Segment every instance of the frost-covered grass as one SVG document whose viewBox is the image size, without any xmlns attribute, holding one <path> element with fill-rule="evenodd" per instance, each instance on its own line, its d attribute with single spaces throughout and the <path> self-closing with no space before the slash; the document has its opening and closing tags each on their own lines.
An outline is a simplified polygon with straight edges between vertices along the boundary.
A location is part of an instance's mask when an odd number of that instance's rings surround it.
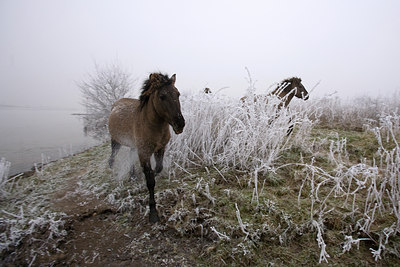
<svg viewBox="0 0 400 267">
<path fill-rule="evenodd" d="M 393 113 L 364 126 L 364 132 L 326 130 L 317 128 L 309 118 L 317 114 L 315 110 L 302 107 L 276 112 L 277 102 L 273 99 L 268 102 L 243 103 L 227 97 L 203 94 L 188 96 L 182 100 L 182 107 L 187 123 L 184 133 L 173 138 L 166 155 L 167 169 L 157 182 L 157 195 L 158 207 L 167 224 L 183 237 L 202 239 L 214 242 L 203 253 L 205 263 L 219 262 L 223 264 L 309 264 L 348 261 L 367 264 L 384 259 L 394 260 L 399 258 L 398 241 L 399 166 L 398 155 L 399 116 Z M 142 187 L 126 196 L 130 203 L 136 203 L 138 193 L 141 203 L 146 203 L 147 191 Z M 286 133 L 290 123 L 295 123 L 295 131 L 288 137 Z M 360 245 L 364 246 L 363 252 L 354 257 Z M 297 250 L 304 250 L 304 256 L 298 256 Z M 286 256 L 281 255 L 286 248 Z M 128 207 L 125 201 L 121 206 Z"/>
<path fill-rule="evenodd" d="M 391 114 L 399 114 L 400 110 L 400 92 L 395 92 L 392 94 L 373 98 L 368 96 L 357 97 L 348 99 L 342 99 L 334 95 L 319 98 L 311 99 L 303 106 L 312 114 L 311 118 L 321 126 L 333 129 L 343 129 L 360 131 L 367 125 L 379 126 L 380 117 Z"/>
<path fill-rule="evenodd" d="M 9 171 L 10 169 L 11 163 L 7 161 L 6 160 L 5 158 L 1 158 L 0 161 L 0 198 L 4 193 L 5 195 L 6 191 L 5 187 L 7 183 Z"/>
<path fill-rule="evenodd" d="M 36 168 L 36 173 L 31 176 L 27 177 L 21 174 L 7 179 L 1 188 L 4 192 L 0 199 L 0 253 L 1 257 L 8 255 L 21 261 L 28 265 L 34 262 L 37 257 L 45 255 L 51 252 L 56 253 L 60 252 L 57 246 L 65 239 L 68 234 L 67 230 L 68 226 L 69 215 L 68 215 L 54 207 L 55 194 L 69 189 L 71 179 L 78 179 L 89 171 L 88 175 L 93 172 L 92 168 L 96 170 L 98 165 L 103 165 L 101 158 L 105 157 L 106 150 L 102 147 L 98 147 L 89 151 L 54 162 Z M 69 192 L 72 193 L 77 193 L 84 196 L 91 188 L 80 186 L 77 192 Z M 103 154 L 98 152 L 103 150 Z M 111 175 L 111 170 L 107 172 Z"/>
<path fill-rule="evenodd" d="M 51 175 L 46 172 L 46 168 L 43 168 L 40 173 L 34 175 L 28 178 L 24 178 L 21 174 L 8 179 L 2 188 L 5 192 L 0 200 L 0 226 L 2 230 L 0 234 L 0 256 L 8 250 L 14 250 L 24 242 L 26 244 L 38 244 L 30 251 L 32 260 L 39 254 L 44 253 L 51 248 L 55 248 L 57 243 L 67 234 L 64 228 L 65 218 L 65 214 L 61 212 L 56 212 L 50 209 L 49 201 L 53 193 L 62 187 L 62 181 Z M 41 236 L 40 233 L 46 233 Z"/>
<path fill-rule="evenodd" d="M 362 241 L 368 244 L 371 254 L 376 262 L 389 253 L 400 258 L 400 252 L 397 246 L 400 219 L 398 215 L 400 191 L 400 170 L 398 138 L 399 134 L 399 116 L 396 112 L 396 107 L 392 107 L 390 116 L 383 108 L 379 117 L 365 117 L 363 127 L 375 134 L 378 145 L 373 154 L 364 154 L 370 158 L 356 158 L 357 163 L 352 162 L 347 151 L 347 137 L 336 134 L 336 140 L 314 139 L 310 135 L 313 124 L 308 117 L 314 117 L 319 123 L 321 115 L 315 109 L 302 107 L 283 111 L 277 114 L 275 100 L 243 104 L 219 96 L 199 95 L 186 100 L 182 104 L 189 122 L 184 133 L 173 140 L 169 153 L 171 160 L 170 174 L 174 179 L 178 170 L 187 177 L 190 190 L 185 190 L 186 197 L 181 198 L 180 205 L 167 221 L 179 224 L 179 231 L 184 234 L 200 231 L 200 236 L 208 235 L 231 247 L 221 260 L 244 262 L 254 260 L 266 242 L 275 242 L 281 246 L 304 235 L 313 235 L 320 252 L 317 262 L 328 262 L 334 252 L 336 258 L 350 250 L 351 246 Z M 336 232 L 336 244 L 331 249 L 327 240 L 327 231 Z M 286 136 L 286 130 L 290 122 L 295 123 L 294 135 Z M 290 162 L 282 162 L 281 155 L 294 153 Z M 354 113 L 359 120 L 366 109 Z M 275 194 L 271 194 L 271 185 L 277 187 Z M 339 244 L 342 248 L 342 252 L 334 251 Z M 317 157 L 323 164 L 318 167 Z M 387 138 L 382 141 L 383 132 Z"/>
<path fill-rule="evenodd" d="M 321 251 L 319 262 L 323 261 L 328 262 L 329 254 L 326 250 L 323 234 L 327 224 L 331 224 L 332 217 L 338 217 L 347 223 L 343 224 L 337 221 L 340 225 L 336 226 L 343 236 L 342 245 L 343 249 L 342 253 L 349 251 L 353 245 L 357 245 L 361 241 L 374 244 L 369 248 L 375 260 L 381 259 L 383 255 L 391 253 L 399 258 L 400 252 L 397 246 L 399 230 L 400 217 L 398 211 L 400 192 L 399 188 L 400 176 L 400 162 L 398 140 L 399 133 L 398 128 L 398 116 L 387 116 L 381 119 L 381 126 L 370 129 L 375 135 L 379 144 L 373 158 L 368 161 L 364 158 L 360 158 L 357 164 L 349 164 L 347 148 L 347 139 L 342 137 L 330 142 L 328 158 L 331 166 L 329 170 L 318 167 L 313 158 L 310 163 L 298 163 L 294 165 L 303 166 L 304 172 L 298 196 L 298 206 L 302 206 L 304 202 L 308 204 L 311 199 L 310 212 L 310 219 L 313 225 L 317 230 L 317 240 Z M 383 142 L 382 138 L 384 132 L 387 137 Z"/>
<path fill-rule="evenodd" d="M 198 258 L 199 265 L 294 265 L 314 265 L 319 263 L 365 265 L 377 263 L 384 265 L 397 265 L 400 260 L 399 236 L 400 224 L 400 117 L 395 108 L 381 111 L 380 116 L 364 118 L 361 127 L 347 127 L 345 123 L 332 120 L 328 130 L 324 122 L 325 110 L 332 110 L 335 106 L 325 106 L 323 101 L 293 103 L 289 110 L 276 111 L 277 99 L 247 103 L 221 95 L 196 94 L 181 97 L 181 105 L 187 123 L 183 133 L 172 138 L 166 153 L 164 170 L 156 179 L 156 202 L 163 223 L 157 230 L 171 229 L 183 239 L 193 239 L 205 246 Z M 133 180 L 128 178 L 129 162 L 136 160 L 129 155 L 129 149 L 122 150 L 116 159 L 114 171 L 108 170 L 107 161 L 110 151 L 108 144 L 68 159 L 47 166 L 30 179 L 14 179 L 14 184 L 2 200 L 16 199 L 16 204 L 2 204 L 1 217 L 6 228 L 19 227 L 21 235 L 2 235 L 3 250 L 23 237 L 30 235 L 29 220 L 34 220 L 51 229 L 58 229 L 49 240 L 56 244 L 55 236 L 63 239 L 63 213 L 54 213 L 48 202 L 53 189 L 63 186 L 62 180 L 79 173 L 80 192 L 94 195 L 114 205 L 121 215 L 118 221 L 121 227 L 128 227 L 138 210 L 146 217 L 148 210 L 148 193 L 142 175 Z M 293 124 L 294 132 L 287 137 L 287 129 Z M 358 122 L 364 111 L 358 111 Z M 26 218 L 19 224 L 18 217 Z"/>
</svg>

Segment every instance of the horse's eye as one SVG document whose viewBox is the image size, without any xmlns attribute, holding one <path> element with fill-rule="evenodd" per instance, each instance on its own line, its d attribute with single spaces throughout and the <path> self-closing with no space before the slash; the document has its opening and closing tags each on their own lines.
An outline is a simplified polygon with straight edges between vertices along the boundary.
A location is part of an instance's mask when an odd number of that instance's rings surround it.
<svg viewBox="0 0 400 267">
<path fill-rule="evenodd" d="M 162 94 L 159 96 L 161 100 L 165 100 L 166 99 L 166 95 Z"/>
</svg>

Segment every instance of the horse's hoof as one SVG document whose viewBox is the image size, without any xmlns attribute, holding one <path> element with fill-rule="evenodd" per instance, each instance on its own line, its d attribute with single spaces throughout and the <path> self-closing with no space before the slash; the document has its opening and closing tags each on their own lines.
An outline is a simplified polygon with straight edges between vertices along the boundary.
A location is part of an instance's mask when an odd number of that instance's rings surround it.
<svg viewBox="0 0 400 267">
<path fill-rule="evenodd" d="M 155 213 L 150 213 L 149 215 L 149 219 L 150 223 L 155 223 L 160 221 L 159 217 L 157 213 L 157 212 Z"/>
</svg>

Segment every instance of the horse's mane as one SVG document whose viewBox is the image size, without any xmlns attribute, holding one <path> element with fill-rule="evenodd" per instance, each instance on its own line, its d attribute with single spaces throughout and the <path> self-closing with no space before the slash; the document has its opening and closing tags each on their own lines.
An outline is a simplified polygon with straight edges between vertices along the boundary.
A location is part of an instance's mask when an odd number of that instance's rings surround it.
<svg viewBox="0 0 400 267">
<path fill-rule="evenodd" d="M 157 90 L 161 88 L 172 84 L 173 81 L 169 78 L 167 74 L 157 73 L 152 73 L 147 80 L 145 80 L 142 87 L 141 94 L 139 98 L 140 102 L 140 107 L 142 108 L 145 106 L 149 99 L 151 94 L 155 92 Z"/>
<path fill-rule="evenodd" d="M 273 92 L 273 93 L 278 92 L 278 91 L 283 90 L 283 92 L 289 93 L 290 90 L 292 90 L 291 86 L 288 86 L 288 84 L 301 83 L 301 78 L 297 77 L 292 77 L 284 80 L 279 83 L 276 88 Z M 286 87 L 283 87 L 284 86 Z"/>
<path fill-rule="evenodd" d="M 297 82 L 301 82 L 301 78 L 297 77 L 290 77 L 292 78 L 288 78 L 282 81 L 280 84 L 289 83 Z"/>
</svg>

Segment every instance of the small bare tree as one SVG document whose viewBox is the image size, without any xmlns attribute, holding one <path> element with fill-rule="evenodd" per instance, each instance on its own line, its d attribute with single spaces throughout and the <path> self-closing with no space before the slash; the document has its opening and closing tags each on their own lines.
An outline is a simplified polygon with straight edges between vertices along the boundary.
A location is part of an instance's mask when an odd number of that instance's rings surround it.
<svg viewBox="0 0 400 267">
<path fill-rule="evenodd" d="M 135 82 L 132 78 L 130 74 L 125 71 L 119 64 L 114 63 L 103 66 L 95 65 L 95 70 L 93 74 L 88 74 L 86 78 L 80 82 L 78 84 L 84 99 L 82 103 L 86 109 L 86 114 L 83 115 L 85 133 L 91 135 L 96 138 L 104 138 L 108 133 L 107 129 L 108 117 L 111 111 L 112 106 L 114 102 L 123 97 L 131 90 Z"/>
</svg>

